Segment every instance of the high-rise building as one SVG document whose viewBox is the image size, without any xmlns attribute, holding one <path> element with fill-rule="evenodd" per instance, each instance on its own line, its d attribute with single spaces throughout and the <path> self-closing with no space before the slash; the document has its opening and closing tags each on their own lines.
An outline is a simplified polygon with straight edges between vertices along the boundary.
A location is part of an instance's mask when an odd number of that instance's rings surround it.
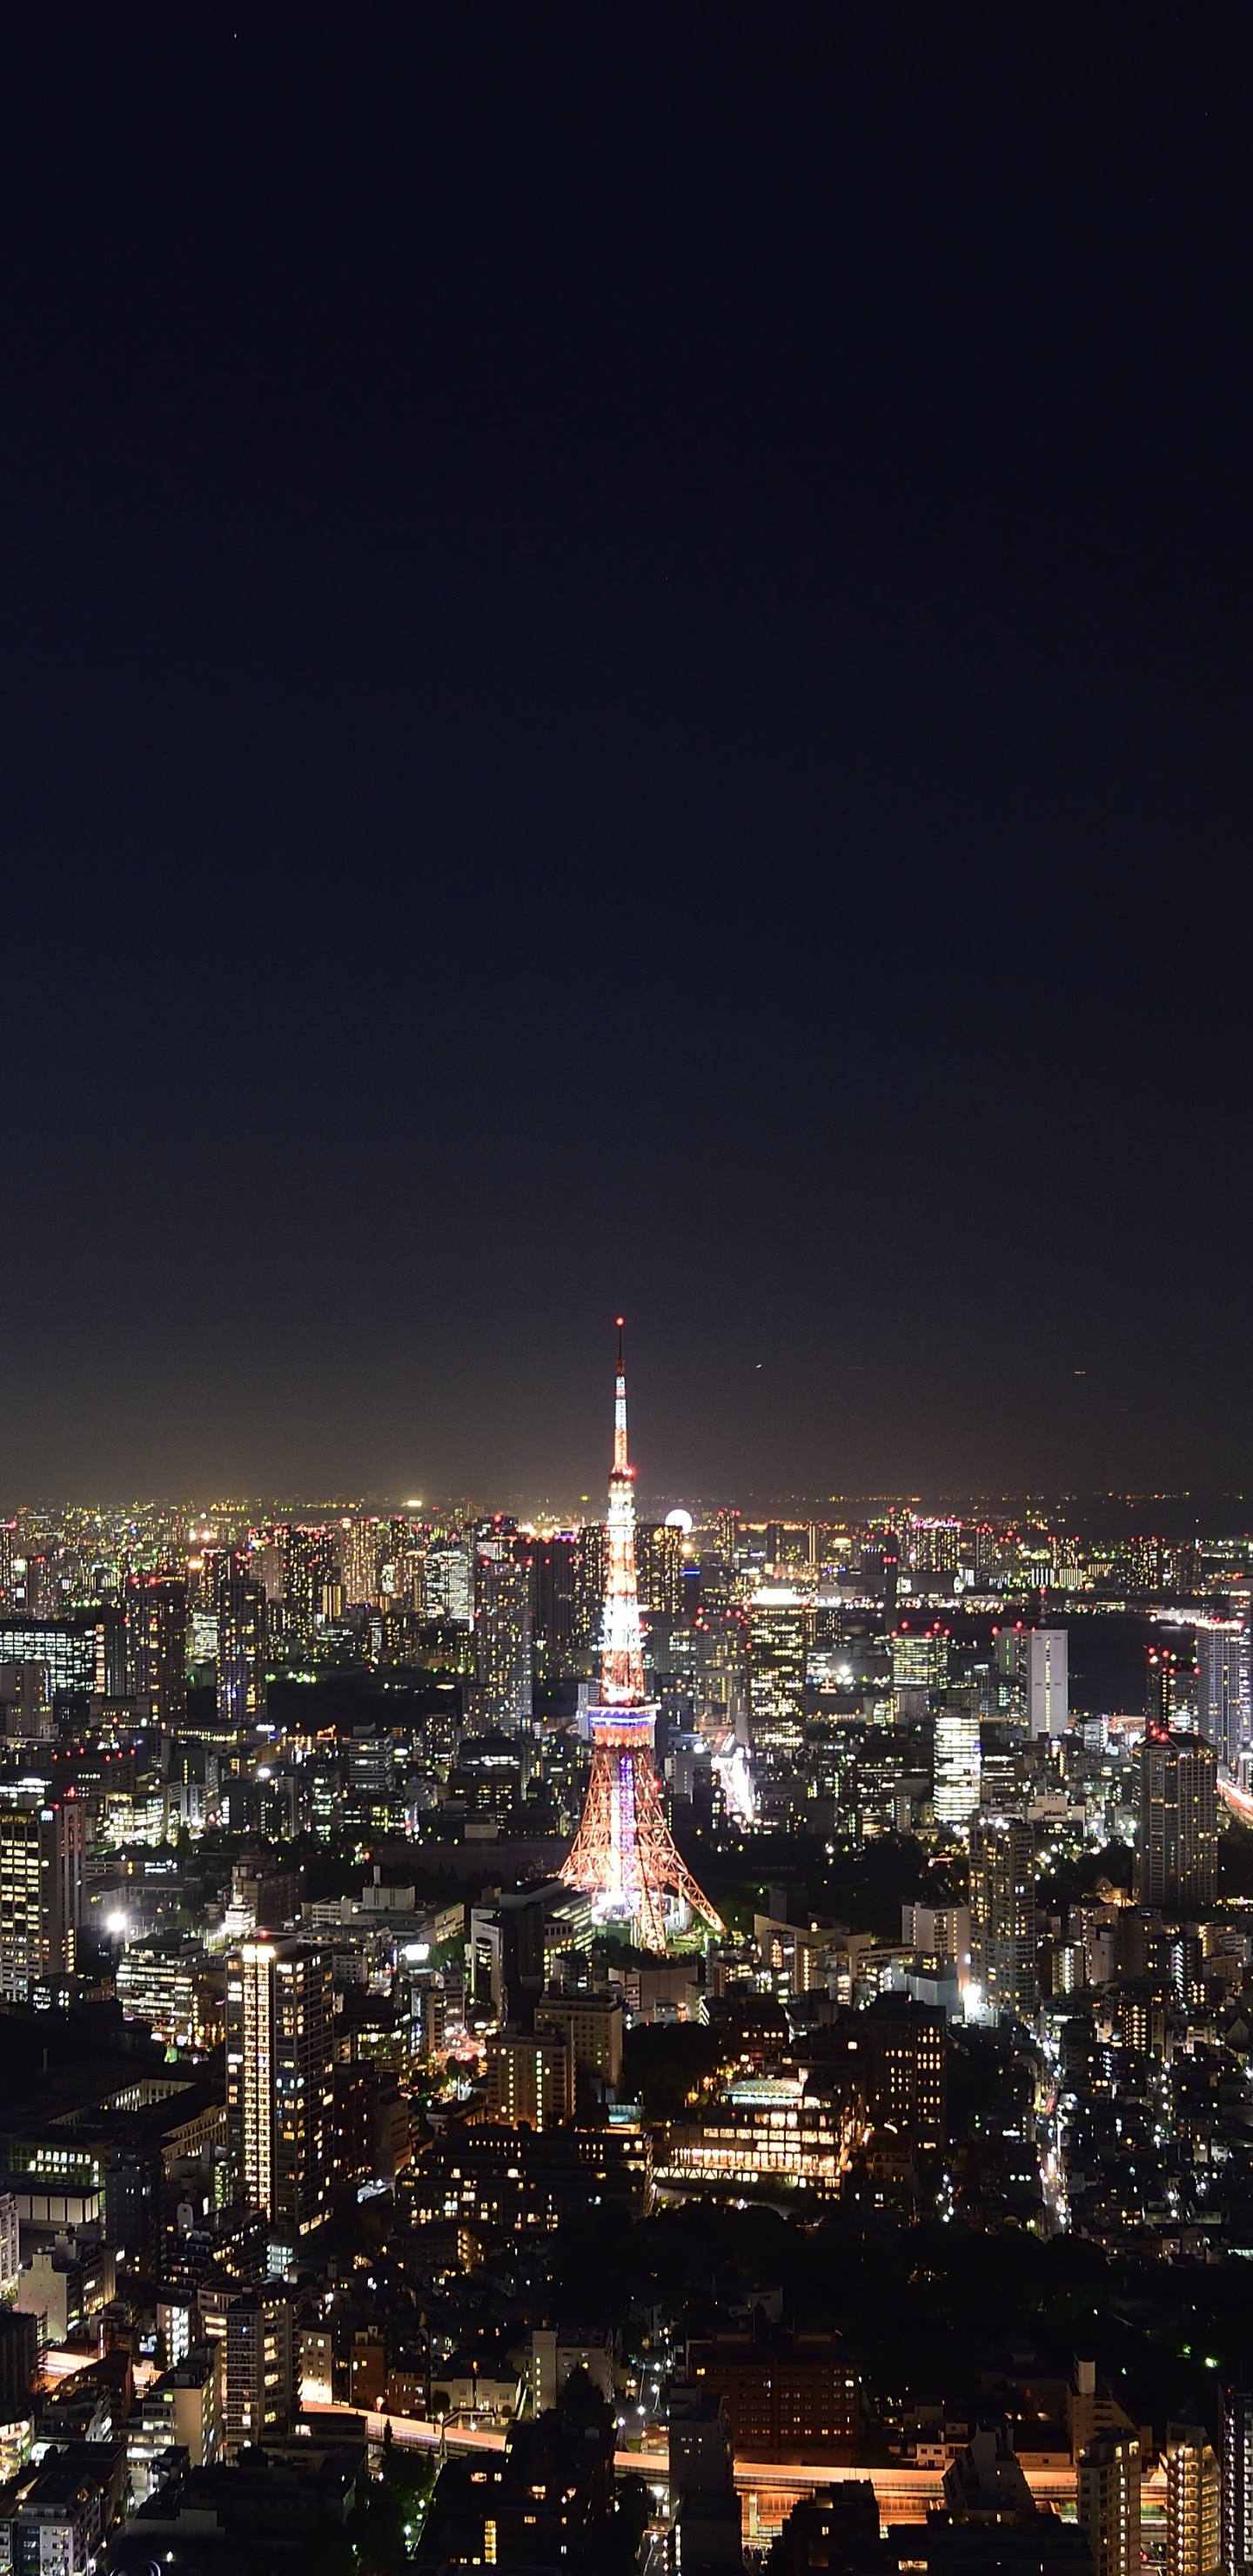
<svg viewBox="0 0 1253 2576">
<path fill-rule="evenodd" d="M 336 1535 L 332 1528 L 319 1526 L 288 1526 L 282 1534 L 285 1552 L 284 1593 L 284 1636 L 297 1648 L 312 1642 L 325 1618 L 339 1608 L 342 1598 L 337 1558 Z"/>
<path fill-rule="evenodd" d="M 1146 1652 L 1146 1728 L 1158 1731 L 1168 1731 L 1174 1720 L 1179 1682 L 1179 1659 L 1176 1649 L 1155 1643 Z"/>
<path fill-rule="evenodd" d="M 289 2430 L 295 2395 L 292 2309 L 285 2285 L 272 2281 L 231 2300 L 226 2312 L 223 2399 L 223 2430 L 225 2459 L 233 2463 L 243 2448 L 281 2437 Z"/>
<path fill-rule="evenodd" d="M 1217 2576 L 1221 2561 L 1220 2467 L 1203 2426 L 1173 2423 L 1166 2427 L 1166 2576 Z"/>
<path fill-rule="evenodd" d="M 84 1848 L 84 1809 L 72 1796 L 47 1805 L 37 1792 L 0 1807 L 0 1993 L 10 2000 L 24 2000 L 40 1979 L 72 1972 L 75 1966 L 76 1938 L 81 1922 L 81 1897 Z"/>
<path fill-rule="evenodd" d="M 1031 1628 L 1017 1626 L 1002 1630 L 996 1640 L 996 1667 L 1008 1686 L 1010 1710 L 1035 1740 L 1058 1742 L 1065 1734 L 1068 1716 L 1068 1632 L 1063 1628 Z"/>
<path fill-rule="evenodd" d="M 571 1531 L 541 1533 L 516 1543 L 515 1552 L 528 1571 L 531 1623 L 536 1672 L 545 1678 L 568 1673 L 578 1638 L 578 1533 Z"/>
<path fill-rule="evenodd" d="M 640 1523 L 636 1533 L 638 1594 L 641 1608 L 647 1612 L 677 1617 L 683 1610 L 683 1534 L 679 1528 L 668 1524 Z"/>
<path fill-rule="evenodd" d="M 958 1567 L 962 1537 L 961 1522 L 951 1519 L 934 1519 L 911 1517 L 906 1538 L 911 1569 L 919 1574 L 949 1576 L 955 1575 Z"/>
<path fill-rule="evenodd" d="M 0 1621 L 0 1664 L 35 1661 L 47 1666 L 52 1695 L 100 1695 L 111 1698 L 125 1696 L 126 1687 L 124 1622 L 120 1608 L 109 1606 L 46 1619 L 15 1615 Z"/>
<path fill-rule="evenodd" d="M 933 1808 L 937 1825 L 965 1830 L 979 1807 L 981 1772 L 980 1725 L 974 1689 L 956 1688 L 947 1691 L 934 1719 Z"/>
<path fill-rule="evenodd" d="M 970 1841 L 970 1880 L 971 1948 L 973 1977 L 988 2012 L 1026 2019 L 1034 2012 L 1037 2001 L 1035 1957 L 1035 1885 L 1033 1841 L 1030 1826 L 1018 1818 L 994 1816 L 979 1819 L 972 1827 Z"/>
<path fill-rule="evenodd" d="M 345 1604 L 351 1607 L 374 1603 L 379 1597 L 380 1556 L 384 1534 L 377 1520 L 345 1518 L 339 1526 L 339 1560 L 340 1582 Z"/>
<path fill-rule="evenodd" d="M 333 2061 L 333 1986 L 330 1954 L 316 1947 L 261 1940 L 243 1943 L 228 1961 L 226 2010 L 227 2144 L 233 2180 L 239 2197 L 264 2213 L 291 2243 L 320 2226 L 332 2207 Z"/>
<path fill-rule="evenodd" d="M 182 1713 L 186 1703 L 189 1624 L 187 1585 L 179 1576 L 152 1573 L 127 1575 L 122 1594 L 125 1629 L 127 1692 L 136 1699 L 147 1702 L 154 1716 L 163 1723 Z"/>
<path fill-rule="evenodd" d="M 572 2120 L 575 2106 L 574 2060 L 563 2039 L 553 2033 L 525 2033 L 507 2029 L 489 2036 L 486 2045 L 486 2084 L 488 2108 L 492 2117 L 509 2124 L 542 2131 Z"/>
<path fill-rule="evenodd" d="M 934 1629 L 899 1630 L 890 1639 L 892 1685 L 894 1696 L 906 1691 L 927 1692 L 943 1688 L 947 1679 L 950 1641 L 946 1632 Z"/>
<path fill-rule="evenodd" d="M 252 1579 L 247 1560 L 232 1551 L 220 1558 L 215 1582 L 218 1624 L 217 1683 L 218 1728 L 221 1737 L 238 1740 L 264 1718 L 266 1703 L 266 1670 L 267 1605 L 264 1585 Z"/>
<path fill-rule="evenodd" d="M 10 1742 L 38 1743 L 50 1741 L 55 1735 L 55 1718 L 51 1703 L 47 1667 L 38 1662 L 0 1664 L 0 1732 Z"/>
<path fill-rule="evenodd" d="M 621 2081 L 623 2057 L 623 2009 L 620 1989 L 608 1994 L 591 1993 L 549 1994 L 535 2005 L 535 2031 L 548 2031 L 564 2042 L 575 2070 L 582 2070 L 616 2091 Z"/>
<path fill-rule="evenodd" d="M 1225 2576 L 1246 2576 L 1253 2563 L 1253 2386 L 1234 2384 L 1223 2387 L 1221 2429 L 1221 2564 Z"/>
<path fill-rule="evenodd" d="M 1142 1904 L 1158 1907 L 1208 1907 L 1214 1902 L 1217 1882 L 1217 1753 L 1201 1735 L 1178 1733 L 1156 1724 L 1147 1728 L 1140 1755 L 1140 1813 L 1137 1852 L 1137 1891 Z"/>
<path fill-rule="evenodd" d="M 790 1589 L 770 1587 L 759 1590 L 750 1602 L 748 1648 L 750 1726 L 754 1752 L 763 1766 L 789 1767 L 800 1753 L 803 1741 L 805 1676 L 812 1615 L 802 1595 Z"/>
<path fill-rule="evenodd" d="M 1096 2576 L 1141 2576 L 1142 2467 L 1139 2436 L 1131 2430 L 1115 2428 L 1099 2432 L 1081 2452 L 1076 2471 L 1078 2522 L 1090 2552 Z"/>
<path fill-rule="evenodd" d="M 579 1531 L 576 1546 L 575 1608 L 575 1644 L 585 1652 L 596 1649 L 600 1642 L 606 1575 L 607 1530 L 603 1521 L 584 1525 Z"/>
<path fill-rule="evenodd" d="M 479 1715 L 490 1727 L 513 1731 L 531 1719 L 533 1702 L 533 1665 L 529 1569 L 513 1553 L 516 1530 L 502 1531 L 492 1526 L 477 1536 L 474 1557 L 474 1643 Z"/>
<path fill-rule="evenodd" d="M 1202 1734 L 1215 1748 L 1224 1771 L 1239 1779 L 1253 1749 L 1253 1690 L 1251 1684 L 1249 1632 L 1243 1621 L 1232 1618 L 1197 1627 L 1196 1636 L 1198 1701 L 1198 1721 Z"/>
<path fill-rule="evenodd" d="M 423 1575 L 423 1607 L 427 1619 L 468 1626 L 472 1623 L 474 1612 L 474 1583 L 472 1553 L 467 1542 L 455 1537 L 433 1542 L 426 1552 Z"/>
<path fill-rule="evenodd" d="M 1025 1706 L 1028 1729 L 1031 1739 L 1058 1742 L 1065 1736 L 1069 1712 L 1068 1693 L 1068 1632 L 1062 1628 L 1039 1628 L 1022 1632 L 1025 1649 Z"/>
</svg>

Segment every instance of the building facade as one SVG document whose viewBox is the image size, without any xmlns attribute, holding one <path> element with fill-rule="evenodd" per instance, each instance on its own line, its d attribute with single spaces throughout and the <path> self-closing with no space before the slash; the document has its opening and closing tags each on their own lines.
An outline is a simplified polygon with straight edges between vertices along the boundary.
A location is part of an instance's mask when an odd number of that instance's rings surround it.
<svg viewBox="0 0 1253 2576">
<path fill-rule="evenodd" d="M 330 2215 L 333 2195 L 333 1985 L 330 1953 L 316 1947 L 260 1940 L 242 1943 L 228 1961 L 226 1998 L 227 2144 L 232 2177 L 238 2197 L 265 2215 L 289 2242 L 309 2234 Z"/>
</svg>

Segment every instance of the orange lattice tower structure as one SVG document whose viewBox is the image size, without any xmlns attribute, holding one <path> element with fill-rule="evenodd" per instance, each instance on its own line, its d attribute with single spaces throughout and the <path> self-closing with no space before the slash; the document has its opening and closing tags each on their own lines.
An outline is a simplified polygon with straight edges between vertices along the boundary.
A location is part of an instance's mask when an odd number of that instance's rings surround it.
<svg viewBox="0 0 1253 2576">
<path fill-rule="evenodd" d="M 597 1919 L 630 1920 L 642 1947 L 664 1951 L 668 1932 L 694 1913 L 717 1932 L 724 1927 L 679 1854 L 666 1821 L 653 1764 L 654 1708 L 646 1700 L 636 1576 L 633 1472 L 628 1459 L 622 1317 L 618 1319 L 614 1455 L 609 1487 L 600 1703 L 590 1714 L 592 1768 L 581 1823 L 561 1874 L 567 1884 L 590 1894 Z"/>
</svg>

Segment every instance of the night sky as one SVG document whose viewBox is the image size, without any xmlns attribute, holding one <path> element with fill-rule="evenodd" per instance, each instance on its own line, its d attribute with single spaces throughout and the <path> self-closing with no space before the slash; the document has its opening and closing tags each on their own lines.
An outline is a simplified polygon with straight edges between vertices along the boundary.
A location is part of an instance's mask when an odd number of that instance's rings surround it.
<svg viewBox="0 0 1253 2576">
<path fill-rule="evenodd" d="M 1250 1362 L 1250 579 L 1253 23 L 1245 7 L 579 5 L 136 7 L 18 7 L 6 16 L 0 142 L 5 1208 L 0 1277 L 0 1487 L 5 1501 L 156 1493 L 599 1494 L 608 1462 L 612 1314 L 626 1308 L 640 1484 L 679 1495 L 1253 1486 Z"/>
</svg>

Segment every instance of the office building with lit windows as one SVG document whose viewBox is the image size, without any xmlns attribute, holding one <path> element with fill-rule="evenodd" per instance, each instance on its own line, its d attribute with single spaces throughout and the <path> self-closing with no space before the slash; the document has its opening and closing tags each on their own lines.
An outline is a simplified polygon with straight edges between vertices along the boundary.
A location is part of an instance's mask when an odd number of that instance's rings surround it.
<svg viewBox="0 0 1253 2576">
<path fill-rule="evenodd" d="M 178 1576 L 134 1573 L 126 1578 L 122 1594 L 125 1629 L 127 1691 L 132 1698 L 146 1703 L 153 1717 L 166 1721 L 184 1710 L 186 1700 L 189 1627 L 187 1584 Z"/>
<path fill-rule="evenodd" d="M 823 2092 L 811 2092 L 806 2076 L 761 2076 L 743 2076 L 731 2084 L 697 2124 L 673 2128 L 664 2175 L 676 2183 L 733 2186 L 770 2182 L 823 2196 L 837 2195 L 866 2127 L 859 2105 Z"/>
<path fill-rule="evenodd" d="M 1035 2010 L 1038 1999 L 1035 1960 L 1035 1892 L 1033 1839 L 1030 1825 L 1018 1818 L 995 1816 L 977 1819 L 970 1832 L 970 1899 L 972 1974 L 986 2010 L 992 2015 L 1009 2014 L 1027 2020 Z"/>
<path fill-rule="evenodd" d="M 0 1806 L 0 1994 L 10 2001 L 24 2001 L 41 1979 L 73 1972 L 81 1913 L 84 1846 L 84 1810 L 73 1797 L 47 1805 L 40 1793 L 22 1793 L 13 1803 Z"/>
<path fill-rule="evenodd" d="M 533 1698 L 533 1658 L 531 1616 L 531 1587 L 528 1567 L 514 1555 L 513 1536 L 491 1529 L 477 1538 L 474 1559 L 474 1634 L 477 1710 L 481 1724 L 510 1732 L 531 1720 Z"/>
<path fill-rule="evenodd" d="M 486 2045 L 486 2098 L 491 2119 L 541 2132 L 571 2121 L 575 2112 L 574 2058 L 562 2037 L 551 2033 L 525 2033 L 507 2030 L 489 2036 Z"/>
<path fill-rule="evenodd" d="M 1166 2430 L 1166 2576 L 1216 2576 L 1221 2562 L 1221 2480 L 1219 2462 L 1203 2427 L 1193 2423 L 1168 2423 Z"/>
<path fill-rule="evenodd" d="M 1218 1833 L 1217 1818 L 1217 1752 L 1203 1736 L 1149 1724 L 1140 1752 L 1140 1812 L 1137 1851 L 1137 1891 L 1142 1904 L 1157 1907 L 1208 1907 L 1214 1903 L 1217 1886 Z"/>
<path fill-rule="evenodd" d="M 934 1719 L 933 1808 L 937 1825 L 964 1830 L 978 1810 L 981 1778 L 981 1744 L 979 1719 L 973 1689 L 955 1689 L 947 1691 Z"/>
<path fill-rule="evenodd" d="M 641 1609 L 650 1613 L 678 1617 L 683 1610 L 683 1534 L 680 1528 L 667 1524 L 642 1523 L 637 1523 L 635 1536 L 638 1597 Z"/>
<path fill-rule="evenodd" d="M 1220 2431 L 1221 2473 L 1221 2524 L 1220 2561 L 1224 2576 L 1240 2576 L 1253 2561 L 1253 2385 L 1230 2384 L 1223 2388 Z"/>
<path fill-rule="evenodd" d="M 217 1629 L 217 1697 L 218 1741 L 231 1744 L 245 1736 L 264 1718 L 266 1703 L 266 1594 L 264 1585 L 252 1577 L 247 1560 L 231 1552 L 220 1561 L 216 1583 Z"/>
<path fill-rule="evenodd" d="M 117 1608 L 68 1613 L 52 1619 L 18 1615 L 0 1621 L 0 1665 L 36 1662 L 46 1666 L 51 1695 L 81 1695 L 124 1696 L 126 1687 L 124 1621 Z"/>
<path fill-rule="evenodd" d="M 292 2309 L 285 2286 L 267 2282 L 249 2293 L 231 2300 L 226 2312 L 222 2415 L 225 2458 L 234 2462 L 243 2449 L 287 2434 L 295 2401 L 294 2343 Z"/>
<path fill-rule="evenodd" d="M 285 2241 L 293 2242 L 321 2225 L 331 2212 L 334 2109 L 332 2072 L 334 1999 L 331 1954 L 317 1947 L 261 1940 L 243 1943 L 228 1959 L 226 2003 L 227 2148 L 236 2195 L 271 2220 Z"/>
<path fill-rule="evenodd" d="M 787 1588 L 762 1588 L 753 1596 L 749 1610 L 748 1655 L 750 1723 L 754 1754 L 765 1767 L 793 1764 L 803 1744 L 804 1700 L 807 1657 L 812 1614 L 800 1594 Z"/>
<path fill-rule="evenodd" d="M 1230 1619 L 1196 1627 L 1198 1722 L 1202 1734 L 1215 1748 L 1224 1771 L 1243 1782 L 1253 1744 L 1253 1690 L 1251 1686 L 1249 1630 L 1242 1620 Z"/>
<path fill-rule="evenodd" d="M 1091 2555 L 1095 2576 L 1141 2576 L 1142 2466 L 1138 2434 L 1126 2428 L 1114 2427 L 1098 2432 L 1080 2453 L 1077 2468 L 1077 2519 Z"/>
<path fill-rule="evenodd" d="M 423 1569 L 423 1606 L 427 1619 L 469 1626 L 473 1620 L 474 1602 L 473 1562 L 469 1545 L 461 1540 L 449 1539 L 433 1543 L 426 1551 Z"/>
</svg>

